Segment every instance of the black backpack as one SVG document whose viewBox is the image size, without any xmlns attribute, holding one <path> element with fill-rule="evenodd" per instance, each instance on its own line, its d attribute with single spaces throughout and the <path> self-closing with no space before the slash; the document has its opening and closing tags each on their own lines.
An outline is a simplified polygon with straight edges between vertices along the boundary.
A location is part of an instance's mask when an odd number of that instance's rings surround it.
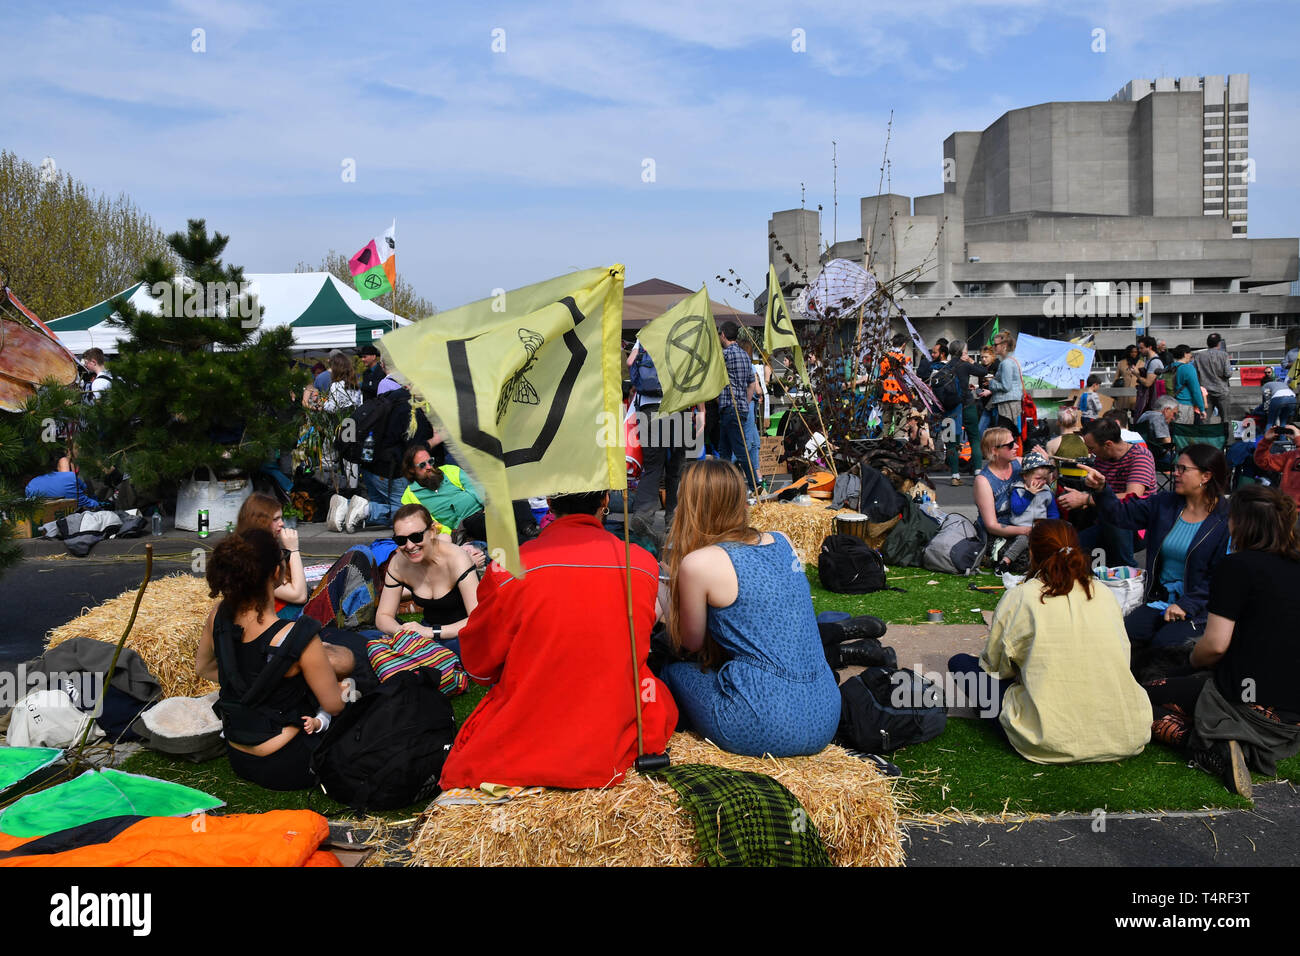
<svg viewBox="0 0 1300 956">
<path fill-rule="evenodd" d="M 840 687 L 842 705 L 839 738 L 852 748 L 875 754 L 889 753 L 899 748 L 933 739 L 941 734 L 946 726 L 946 710 L 940 689 L 908 668 L 867 667 L 863 672 L 848 679 Z"/>
<path fill-rule="evenodd" d="M 861 539 L 848 535 L 835 534 L 826 537 L 822 544 L 818 561 L 818 574 L 822 586 L 831 592 L 863 594 L 884 590 L 901 590 L 887 587 L 885 566 L 880 554 Z"/>
<path fill-rule="evenodd" d="M 955 374 L 948 368 L 944 367 L 933 372 L 930 377 L 929 382 L 931 389 L 941 406 L 941 410 L 946 412 L 960 405 L 962 397 Z"/>
<path fill-rule="evenodd" d="M 452 706 L 438 688 L 440 675 L 434 668 L 420 668 L 394 675 L 350 706 L 335 721 L 311 762 L 324 792 L 336 801 L 358 810 L 394 810 L 437 795 L 439 776 L 456 735 Z"/>
<path fill-rule="evenodd" d="M 340 426 L 336 439 L 336 450 L 343 461 L 358 464 L 362 463 L 363 447 L 367 436 L 374 435 L 374 447 L 377 456 L 383 442 L 394 403 L 392 397 L 395 393 L 390 392 L 365 402 Z"/>
</svg>

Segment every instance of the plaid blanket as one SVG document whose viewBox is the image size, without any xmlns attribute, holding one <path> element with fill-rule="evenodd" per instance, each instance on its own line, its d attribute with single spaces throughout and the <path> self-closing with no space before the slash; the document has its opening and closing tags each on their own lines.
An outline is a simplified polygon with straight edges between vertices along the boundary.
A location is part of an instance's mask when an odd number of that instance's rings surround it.
<svg viewBox="0 0 1300 956">
<path fill-rule="evenodd" d="M 670 767 L 652 774 L 672 786 L 691 815 L 701 856 L 711 866 L 831 866 L 830 858 L 809 815 L 787 788 L 769 776 L 707 765 L 691 764 Z"/>
</svg>

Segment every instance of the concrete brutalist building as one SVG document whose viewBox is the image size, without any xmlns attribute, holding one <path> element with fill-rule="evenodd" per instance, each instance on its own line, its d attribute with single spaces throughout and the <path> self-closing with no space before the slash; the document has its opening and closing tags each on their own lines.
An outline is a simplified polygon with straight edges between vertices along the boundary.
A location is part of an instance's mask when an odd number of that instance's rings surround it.
<svg viewBox="0 0 1300 956">
<path fill-rule="evenodd" d="M 1289 293 L 1300 272 L 1300 239 L 1247 239 L 1247 193 L 1253 169 L 1248 152 L 1247 75 L 1130 81 L 1110 102 L 1050 102 L 1007 112 L 982 132 L 955 132 L 944 141 L 943 192 L 914 198 L 889 193 L 861 199 L 862 239 L 839 243 L 821 258 L 842 257 L 864 262 L 880 279 L 899 278 L 900 303 L 927 341 L 942 336 L 983 342 L 996 315 L 1003 329 L 1059 339 L 1094 332 L 1100 368 L 1112 367 L 1139 327 L 1169 343 L 1203 348 L 1210 330 L 1222 333 L 1236 365 L 1281 360 L 1288 329 L 1300 327 L 1300 298 Z M 798 273 L 775 248 L 777 240 L 796 260 L 818 246 L 818 212 L 800 209 L 775 212 L 768 224 L 770 257 L 783 284 L 802 284 Z"/>
</svg>

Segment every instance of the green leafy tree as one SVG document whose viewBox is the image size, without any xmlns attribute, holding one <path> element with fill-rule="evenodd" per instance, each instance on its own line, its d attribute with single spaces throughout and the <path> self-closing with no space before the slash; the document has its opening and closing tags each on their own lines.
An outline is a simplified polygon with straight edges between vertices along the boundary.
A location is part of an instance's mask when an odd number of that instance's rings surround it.
<svg viewBox="0 0 1300 956">
<path fill-rule="evenodd" d="M 94 192 L 54 166 L 51 159 L 42 167 L 22 160 L 12 153 L 0 150 L 0 273 L 8 273 L 8 283 L 37 315 L 47 320 L 76 312 L 123 290 L 147 258 L 172 256 L 161 230 L 124 195 L 112 198 Z"/>
<path fill-rule="evenodd" d="M 398 271 L 393 293 L 374 300 L 397 315 L 413 321 L 417 321 L 434 315 L 437 310 L 429 300 L 419 295 L 411 283 Z M 294 273 L 329 272 L 352 289 L 353 283 L 348 256 L 331 249 L 317 266 L 299 261 Z"/>
<path fill-rule="evenodd" d="M 89 456 L 105 471 L 117 466 L 131 478 L 137 490 L 161 494 L 202 466 L 251 473 L 295 444 L 300 418 L 297 401 L 307 377 L 291 363 L 292 330 L 288 328 L 260 329 L 261 309 L 243 291 L 243 269 L 220 262 L 229 237 L 215 232 L 209 237 L 204 220 L 189 220 L 187 232 L 170 234 L 167 241 L 184 272 L 179 277 L 163 258 L 150 258 L 138 275 L 160 302 L 160 315 L 137 310 L 121 299 L 115 303 L 120 318 L 113 320 L 129 333 L 112 365 L 113 384 L 91 411 L 84 441 Z"/>
</svg>

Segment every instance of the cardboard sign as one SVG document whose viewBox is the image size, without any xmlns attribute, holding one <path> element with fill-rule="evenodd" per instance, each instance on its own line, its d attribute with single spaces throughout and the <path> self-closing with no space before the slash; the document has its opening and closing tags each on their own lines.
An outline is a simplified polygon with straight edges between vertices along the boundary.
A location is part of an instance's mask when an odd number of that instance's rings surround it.
<svg viewBox="0 0 1300 956">
<path fill-rule="evenodd" d="M 783 443 L 784 439 L 780 436 L 765 436 L 760 436 L 759 469 L 761 474 L 766 475 L 785 473 L 784 463 L 778 459 L 783 451 Z"/>
</svg>

